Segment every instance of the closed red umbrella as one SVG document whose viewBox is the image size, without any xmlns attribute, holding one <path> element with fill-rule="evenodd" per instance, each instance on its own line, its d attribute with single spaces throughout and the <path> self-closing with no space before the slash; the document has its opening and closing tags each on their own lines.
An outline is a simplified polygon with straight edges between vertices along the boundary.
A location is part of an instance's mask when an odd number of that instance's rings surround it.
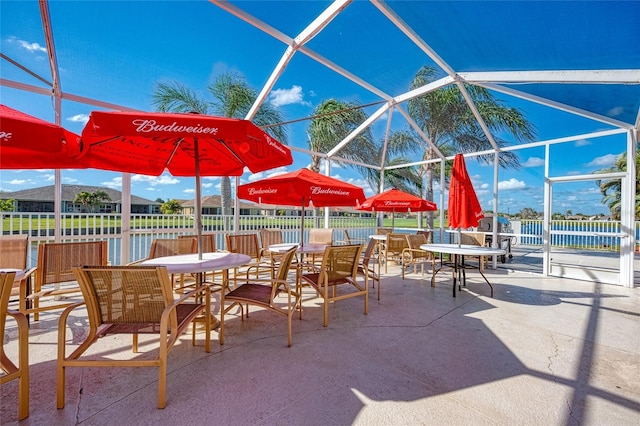
<svg viewBox="0 0 640 426">
<path fill-rule="evenodd" d="M 369 198 L 356 209 L 360 210 L 373 211 L 392 212 L 392 228 L 394 228 L 395 212 L 422 211 L 434 211 L 438 209 L 435 203 L 396 189 L 390 189 L 390 190 L 377 194 Z"/>
<path fill-rule="evenodd" d="M 105 112 L 93 111 L 82 133 L 83 154 L 91 168 L 158 176 L 166 169 L 174 176 L 193 176 L 196 180 L 195 209 L 199 251 L 201 255 L 201 176 L 241 176 L 246 166 L 253 173 L 291 164 L 293 160 L 289 149 L 248 120 L 235 119 L 195 114 L 134 112 Z"/>
<path fill-rule="evenodd" d="M 86 162 L 77 158 L 80 153 L 80 147 L 79 136 L 53 123 L 29 115 L 4 105 L 0 105 L 0 169 L 51 169 L 74 168 L 87 168 Z"/>
<path fill-rule="evenodd" d="M 312 204 L 317 207 L 355 206 L 366 199 L 362 188 L 303 168 L 296 171 L 275 176 L 258 181 L 238 186 L 238 198 L 253 201 L 259 203 L 294 206 L 302 206 L 301 244 L 303 242 L 304 228 L 304 208 Z"/>
<path fill-rule="evenodd" d="M 457 228 L 459 232 L 461 228 L 477 227 L 480 219 L 484 217 L 483 211 L 476 194 L 472 183 L 467 171 L 463 154 L 457 154 L 454 159 L 450 182 L 448 206 L 448 223 L 451 228 Z"/>
</svg>

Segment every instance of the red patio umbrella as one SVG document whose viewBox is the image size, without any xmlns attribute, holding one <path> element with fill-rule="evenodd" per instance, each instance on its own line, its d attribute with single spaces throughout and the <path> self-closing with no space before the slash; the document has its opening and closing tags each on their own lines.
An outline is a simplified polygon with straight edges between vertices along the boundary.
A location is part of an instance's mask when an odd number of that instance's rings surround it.
<svg viewBox="0 0 640 426">
<path fill-rule="evenodd" d="M 454 159 L 450 182 L 448 206 L 448 220 L 450 228 L 457 228 L 460 234 L 462 228 L 477 227 L 480 219 L 484 217 L 483 211 L 479 202 L 472 183 L 467 171 L 463 154 L 457 154 Z"/>
<path fill-rule="evenodd" d="M 258 181 L 238 186 L 238 198 L 266 204 L 297 206 L 302 206 L 301 244 L 303 244 L 305 208 L 312 204 L 317 207 L 355 206 L 366 199 L 362 188 L 303 168 L 296 171 L 275 176 Z"/>
<path fill-rule="evenodd" d="M 0 104 L 0 169 L 51 169 L 74 168 L 87 168 L 86 163 L 77 157 L 80 153 L 80 147 L 79 136 L 55 124 L 24 113 L 4 105 Z"/>
<path fill-rule="evenodd" d="M 390 190 L 371 196 L 357 208 L 358 210 L 392 212 L 392 228 L 394 228 L 395 212 L 422 211 L 434 211 L 438 209 L 435 203 L 396 189 L 390 189 Z"/>
<path fill-rule="evenodd" d="M 174 176 L 193 176 L 196 180 L 195 209 L 199 251 L 201 255 L 201 176 L 241 176 L 246 166 L 253 173 L 291 164 L 293 160 L 289 149 L 248 120 L 244 120 L 195 114 L 134 112 L 105 112 L 93 111 L 82 133 L 83 154 L 91 168 L 158 176 L 166 169 Z"/>
</svg>

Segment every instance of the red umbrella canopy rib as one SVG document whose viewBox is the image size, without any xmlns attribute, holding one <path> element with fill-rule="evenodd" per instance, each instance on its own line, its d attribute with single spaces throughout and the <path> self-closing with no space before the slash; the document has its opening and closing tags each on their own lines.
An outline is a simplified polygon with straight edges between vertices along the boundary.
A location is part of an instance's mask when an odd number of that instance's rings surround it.
<svg viewBox="0 0 640 426">
<path fill-rule="evenodd" d="M 193 114 L 129 112 L 105 112 L 93 111 L 82 133 L 85 154 L 92 168 L 150 175 L 161 175 L 166 168 L 173 176 L 241 176 L 245 166 L 253 173 L 291 164 L 293 160 L 289 149 L 248 120 L 244 120 Z"/>
<path fill-rule="evenodd" d="M 448 216 L 449 226 L 453 228 L 462 228 L 477 227 L 480 219 L 484 217 L 484 215 L 471 181 L 467 171 L 464 158 L 462 154 L 455 155 L 450 182 L 448 206 Z"/>
<path fill-rule="evenodd" d="M 432 202 L 402 191 L 396 189 L 392 189 L 375 195 L 369 198 L 356 209 L 360 210 L 373 211 L 401 212 L 433 211 L 437 210 L 437 205 Z"/>
<path fill-rule="evenodd" d="M 238 198 L 266 204 L 297 206 L 309 207 L 310 201 L 316 207 L 354 206 L 366 199 L 362 188 L 312 171 L 305 168 L 297 171 L 279 175 L 258 181 L 238 186 Z"/>
<path fill-rule="evenodd" d="M 73 168 L 87 168 L 85 162 L 77 158 L 80 153 L 80 147 L 79 136 L 57 125 L 0 104 L 0 169 L 50 169 Z"/>
</svg>

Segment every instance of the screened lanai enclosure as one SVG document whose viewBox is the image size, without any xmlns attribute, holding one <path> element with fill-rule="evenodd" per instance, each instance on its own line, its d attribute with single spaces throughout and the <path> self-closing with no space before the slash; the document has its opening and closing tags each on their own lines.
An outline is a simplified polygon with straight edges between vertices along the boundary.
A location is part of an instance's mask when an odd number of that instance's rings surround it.
<svg viewBox="0 0 640 426">
<path fill-rule="evenodd" d="M 387 1 L 127 1 L 53 2 L 31 1 L 0 3 L 1 52 L 0 93 L 3 104 L 80 132 L 91 110 L 157 111 L 154 94 L 158 84 L 180 83 L 204 99 L 213 99 L 207 88 L 219 75 L 241 75 L 255 91 L 255 100 L 248 109 L 233 112 L 257 123 L 264 105 L 281 110 L 281 120 L 273 125 L 281 129 L 300 167 L 319 161 L 325 174 L 350 171 L 375 192 L 388 189 L 392 178 L 409 171 L 418 178 L 417 190 L 440 206 L 447 206 L 447 169 L 456 153 L 464 153 L 484 211 L 514 214 L 523 208 L 518 196 L 542 217 L 543 274 L 566 274 L 568 269 L 552 264 L 553 214 L 581 213 L 616 223 L 598 234 L 615 239 L 619 250 L 619 269 L 609 281 L 633 287 L 637 223 L 637 155 L 640 124 L 640 2 L 616 1 L 537 2 Z M 360 119 L 329 144 L 320 143 L 311 123 L 321 114 L 338 110 L 360 111 Z M 129 229 L 127 204 L 133 183 L 144 181 L 143 177 L 111 173 L 123 190 L 123 230 Z M 55 170 L 56 187 L 72 175 L 68 170 Z M 618 192 L 603 194 L 602 182 L 609 182 Z M 563 233 L 594 234 L 594 230 L 563 229 Z M 365 143 L 372 149 L 367 154 L 350 148 Z M 578 278 L 599 280 L 598 272 L 589 271 Z M 439 208 L 438 224 L 446 224 L 445 208 Z M 123 232 L 122 251 L 130 249 Z M 493 215 L 496 233 L 499 215 Z"/>
</svg>

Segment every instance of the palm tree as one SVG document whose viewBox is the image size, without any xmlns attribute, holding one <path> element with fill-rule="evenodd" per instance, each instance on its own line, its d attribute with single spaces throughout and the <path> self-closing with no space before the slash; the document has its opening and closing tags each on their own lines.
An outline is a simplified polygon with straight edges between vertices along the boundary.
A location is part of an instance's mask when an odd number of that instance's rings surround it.
<svg viewBox="0 0 640 426">
<path fill-rule="evenodd" d="M 419 175 L 417 167 L 402 167 L 404 168 L 385 169 L 384 174 L 384 189 L 395 188 L 400 190 L 420 197 L 422 193 L 422 181 Z M 404 144 L 405 141 L 398 139 L 392 143 L 388 144 L 385 159 L 384 166 L 387 167 L 409 163 L 413 160 L 405 156 L 415 152 L 415 147 L 412 143 Z M 357 166 L 363 176 L 367 181 L 370 187 L 374 189 L 376 193 L 380 192 L 380 179 L 381 175 L 379 171 L 375 169 L 366 167 Z M 384 145 L 381 141 L 376 147 L 370 160 L 372 164 L 382 164 L 382 160 Z"/>
<path fill-rule="evenodd" d="M 457 85 L 451 85 L 409 100 L 408 105 L 408 112 L 411 117 L 437 148 L 445 155 L 456 152 L 474 152 L 493 148 L 473 115 Z M 520 142 L 533 141 L 536 131 L 519 110 L 505 106 L 486 89 L 470 85 L 464 85 L 466 89 L 498 145 L 503 146 L 506 142 L 497 135 L 508 133 Z M 390 137 L 390 141 L 401 139 L 409 140 L 423 149 L 422 160 L 436 159 L 436 152 L 411 128 L 407 131 L 394 132 Z M 410 90 L 421 87 L 440 78 L 443 74 L 434 67 L 423 66 L 416 74 L 410 86 Z M 433 180 L 437 169 L 433 162 L 422 165 L 419 173 L 424 181 L 424 198 L 433 201 Z M 519 168 L 518 158 L 512 153 L 508 152 L 500 155 L 500 167 Z M 486 163 L 493 162 L 493 155 L 477 158 Z M 433 212 L 428 212 L 428 226 L 433 228 Z"/>
<path fill-rule="evenodd" d="M 169 199 L 161 205 L 160 209 L 163 214 L 178 214 L 182 213 L 183 209 L 182 205 L 181 204 L 178 200 L 173 199 Z"/>
<path fill-rule="evenodd" d="M 80 204 L 85 207 L 86 211 L 92 212 L 94 211 L 94 207 L 104 201 L 111 201 L 110 197 L 105 191 L 101 190 L 97 190 L 92 192 L 83 191 L 75 195 L 73 203 Z"/>
<path fill-rule="evenodd" d="M 367 116 L 358 104 L 340 101 L 332 98 L 324 101 L 315 108 L 312 120 L 308 128 L 309 148 L 312 152 L 327 153 L 355 129 L 366 120 Z M 371 160 L 372 153 L 376 150 L 371 131 L 367 128 L 348 143 L 338 152 L 338 156 L 355 161 L 359 161 L 368 164 Z M 310 169 L 319 173 L 322 157 L 312 153 Z M 357 166 L 337 160 L 336 163 L 353 167 Z"/>
<path fill-rule="evenodd" d="M 231 73 L 226 73 L 218 76 L 213 83 L 208 86 L 208 90 L 214 99 L 209 102 L 202 99 L 191 89 L 178 82 L 168 83 L 158 83 L 154 91 L 153 102 L 159 111 L 166 112 L 196 112 L 202 114 L 244 119 L 257 97 L 257 93 L 241 76 Z M 287 144 L 287 136 L 284 127 L 274 125 L 283 121 L 281 112 L 269 103 L 263 103 L 251 121 L 266 131 L 283 144 Z M 221 206 L 223 215 L 230 215 L 232 206 L 230 177 L 224 175 L 221 179 Z"/>
<path fill-rule="evenodd" d="M 606 205 L 609 209 L 611 218 L 615 220 L 620 220 L 621 216 L 621 195 L 622 191 L 620 179 L 611 179 L 607 180 L 597 180 L 596 183 L 600 188 L 601 193 L 603 196 L 602 203 Z M 636 220 L 640 219 L 640 148 L 638 148 L 636 158 L 636 175 L 635 208 L 635 216 Z M 627 157 L 626 152 L 619 155 L 611 168 L 603 169 L 595 173 L 606 173 L 625 172 L 627 168 Z"/>
</svg>

